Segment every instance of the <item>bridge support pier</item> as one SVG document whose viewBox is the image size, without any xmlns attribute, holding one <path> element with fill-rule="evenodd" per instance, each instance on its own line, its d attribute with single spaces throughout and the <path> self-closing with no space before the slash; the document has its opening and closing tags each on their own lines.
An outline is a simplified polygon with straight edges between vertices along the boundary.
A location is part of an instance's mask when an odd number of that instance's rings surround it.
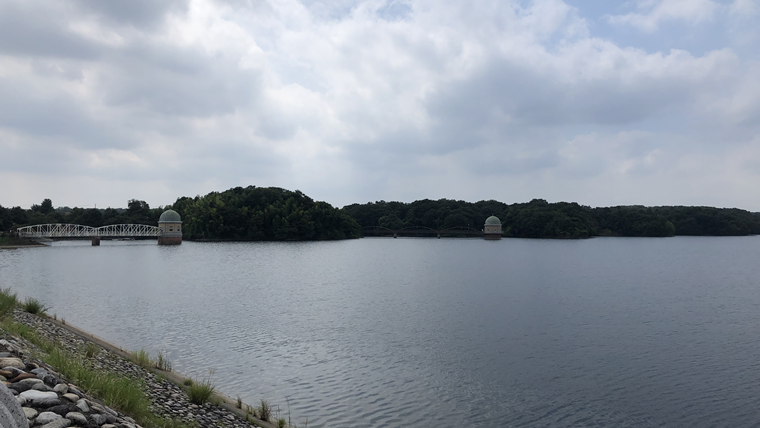
<svg viewBox="0 0 760 428">
<path fill-rule="evenodd" d="M 440 239 L 441 237 L 440 233 L 437 233 L 437 239 Z"/>
<path fill-rule="evenodd" d="M 397 238 L 397 234 L 398 233 L 394 232 L 393 238 Z"/>
<path fill-rule="evenodd" d="M 100 246 L 100 237 L 93 237 L 91 243 L 92 246 Z"/>
</svg>

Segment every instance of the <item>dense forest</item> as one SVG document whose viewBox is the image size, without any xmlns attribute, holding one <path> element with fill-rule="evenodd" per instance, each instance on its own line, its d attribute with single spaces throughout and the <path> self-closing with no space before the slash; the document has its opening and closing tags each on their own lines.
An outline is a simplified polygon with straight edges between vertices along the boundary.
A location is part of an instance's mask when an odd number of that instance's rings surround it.
<svg viewBox="0 0 760 428">
<path fill-rule="evenodd" d="M 171 207 L 181 215 L 183 222 L 183 239 L 235 240 L 321 240 L 355 238 L 360 238 L 360 228 L 354 219 L 325 202 L 316 202 L 298 190 L 294 192 L 279 188 L 261 188 L 250 186 L 245 188 L 237 187 L 220 193 L 214 192 L 193 198 L 180 197 Z"/>
<path fill-rule="evenodd" d="M 357 238 L 361 236 L 359 225 L 348 215 L 327 203 L 313 200 L 299 191 L 294 192 L 279 188 L 260 188 L 250 186 L 245 188 L 239 187 L 222 192 L 213 192 L 203 196 L 178 198 L 173 205 L 151 209 L 145 201 L 129 200 L 127 209 L 111 209 L 53 208 L 51 199 L 46 199 L 39 205 L 33 205 L 28 211 L 20 207 L 6 208 L 0 207 L 0 230 L 8 231 L 13 228 L 32 224 L 59 223 L 81 224 L 96 227 L 113 224 L 142 224 L 157 225 L 161 213 L 167 209 L 174 209 L 181 215 L 183 222 L 183 239 L 195 240 L 320 240 Z"/>
<path fill-rule="evenodd" d="M 485 219 L 492 214 L 499 217 L 503 225 L 503 235 L 507 237 L 536 238 L 583 238 L 595 236 L 626 236 L 659 237 L 678 235 L 701 235 L 728 236 L 760 234 L 760 214 L 738 209 L 723 209 L 708 207 L 667 206 L 663 207 L 623 206 L 604 208 L 594 208 L 566 202 L 550 203 L 539 198 L 527 203 L 507 204 L 492 200 L 473 203 L 443 199 L 435 201 L 426 199 L 409 203 L 380 201 L 375 203 L 355 204 L 344 207 L 343 211 L 350 215 L 366 230 L 376 226 L 396 230 L 404 228 L 422 227 L 440 230 L 459 228 L 481 230 Z"/>
<path fill-rule="evenodd" d="M 380 228 L 391 230 L 422 228 L 439 230 L 481 231 L 485 218 L 494 214 L 502 220 L 504 237 L 539 238 L 584 238 L 596 236 L 628 236 L 659 237 L 679 235 L 695 235 L 730 236 L 760 234 L 760 214 L 738 209 L 723 209 L 707 207 L 664 206 L 660 207 L 626 206 L 595 208 L 567 202 L 550 203 L 539 198 L 526 203 L 507 204 L 492 200 L 473 203 L 453 200 L 421 200 L 410 203 L 381 201 L 373 203 L 351 205 L 338 209 L 325 202 L 315 201 L 298 191 L 250 186 L 245 188 L 239 187 L 192 198 L 180 197 L 171 206 L 152 208 L 145 202 L 137 199 L 129 200 L 126 208 L 87 209 L 62 207 L 54 208 L 50 198 L 28 209 L 0 207 L 0 230 L 7 231 L 24 225 L 50 223 L 73 223 L 97 227 L 110 224 L 133 223 L 156 225 L 160 214 L 171 207 L 182 215 L 184 238 L 190 240 L 315 240 L 356 238 Z"/>
</svg>

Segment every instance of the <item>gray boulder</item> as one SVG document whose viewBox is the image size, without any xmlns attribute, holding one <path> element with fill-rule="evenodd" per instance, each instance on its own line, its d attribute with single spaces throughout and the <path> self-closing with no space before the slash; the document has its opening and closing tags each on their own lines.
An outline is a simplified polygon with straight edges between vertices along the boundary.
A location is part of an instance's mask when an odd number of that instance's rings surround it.
<svg viewBox="0 0 760 428">
<path fill-rule="evenodd" d="M 107 421 L 106 417 L 104 415 L 100 414 L 91 414 L 90 417 L 98 426 L 100 426 L 106 423 Z"/>
<path fill-rule="evenodd" d="M 6 371 L 10 368 L 14 368 L 22 370 L 27 366 L 21 359 L 12 357 L 10 358 L 0 358 L 0 364 Z"/>
<path fill-rule="evenodd" d="M 31 389 L 39 391 L 53 391 L 53 389 L 43 383 L 36 383 L 38 384 L 33 384 Z"/>
<path fill-rule="evenodd" d="M 17 399 L 4 384 L 0 384 L 0 426 L 7 428 L 28 428 L 28 421 L 25 413 Z"/>
<path fill-rule="evenodd" d="M 46 374 L 42 379 L 44 383 L 52 387 L 53 387 L 58 384 L 58 379 L 54 376 L 50 374 Z"/>
<path fill-rule="evenodd" d="M 67 419 L 68 419 L 74 423 L 82 425 L 86 425 L 87 423 L 87 419 L 82 413 L 76 412 L 70 412 L 65 415 L 66 420 Z"/>
<path fill-rule="evenodd" d="M 22 410 L 24 411 L 25 415 L 28 420 L 35 418 L 38 414 L 37 410 L 27 407 L 23 407 Z"/>
<path fill-rule="evenodd" d="M 33 384 L 19 382 L 11 384 L 7 387 L 19 393 L 22 393 L 32 388 Z"/>
<path fill-rule="evenodd" d="M 84 399 L 79 399 L 81 400 L 76 401 L 76 407 L 83 412 L 88 412 L 90 411 L 89 407 Z"/>
<path fill-rule="evenodd" d="M 41 428 L 65 428 L 70 426 L 71 425 L 71 421 L 67 419 L 63 418 L 61 418 L 49 423 L 42 426 Z"/>
<path fill-rule="evenodd" d="M 26 390 L 28 391 L 21 392 L 18 396 L 25 398 L 27 402 L 35 406 L 44 407 L 48 407 L 60 404 L 60 400 L 58 399 L 58 395 L 54 392 L 48 392 L 32 390 Z"/>
<path fill-rule="evenodd" d="M 49 411 L 63 416 L 71 412 L 76 412 L 80 410 L 73 404 L 69 403 L 70 404 L 64 404 L 53 406 L 47 409 Z"/>
<path fill-rule="evenodd" d="M 60 415 L 52 412 L 43 412 L 39 414 L 35 420 L 35 423 L 41 425 L 45 425 L 58 419 L 64 418 Z"/>
</svg>

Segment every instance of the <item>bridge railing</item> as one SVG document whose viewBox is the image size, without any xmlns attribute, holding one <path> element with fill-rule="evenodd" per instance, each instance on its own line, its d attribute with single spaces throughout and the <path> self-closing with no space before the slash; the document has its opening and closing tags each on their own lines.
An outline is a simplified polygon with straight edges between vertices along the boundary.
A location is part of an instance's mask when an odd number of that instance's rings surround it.
<svg viewBox="0 0 760 428">
<path fill-rule="evenodd" d="M 96 229 L 98 234 L 97 236 L 104 237 L 134 237 L 157 236 L 161 236 L 161 229 L 155 226 L 139 224 L 119 224 L 113 225 L 103 226 Z"/>
<path fill-rule="evenodd" d="M 17 233 L 19 237 L 33 238 L 65 238 L 70 237 L 74 238 L 99 237 L 156 237 L 161 236 L 162 232 L 160 228 L 154 226 L 139 224 L 125 224 L 109 225 L 96 228 L 88 226 L 73 224 L 44 224 L 22 227 L 17 229 Z"/>
<path fill-rule="evenodd" d="M 43 224 L 39 225 L 35 225 L 18 228 L 17 231 L 19 237 L 34 238 L 61 237 L 88 237 L 97 236 L 96 228 L 88 226 L 73 224 Z"/>
</svg>

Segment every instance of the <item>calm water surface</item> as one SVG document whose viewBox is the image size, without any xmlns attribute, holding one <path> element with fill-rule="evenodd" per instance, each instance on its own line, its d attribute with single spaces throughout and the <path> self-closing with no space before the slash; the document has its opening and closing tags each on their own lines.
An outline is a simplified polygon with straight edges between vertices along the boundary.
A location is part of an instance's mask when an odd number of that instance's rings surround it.
<svg viewBox="0 0 760 428">
<path fill-rule="evenodd" d="M 374 238 L 337 242 L 297 243 L 185 243 L 177 247 L 158 247 L 153 240 L 129 243 L 104 241 L 102 247 L 91 247 L 88 242 L 59 242 L 48 248 L 0 251 L 0 286 L 13 286 L 21 296 L 36 296 L 52 307 L 52 314 L 129 349 L 166 350 L 177 371 L 202 378 L 213 368 L 213 381 L 223 392 L 253 405 L 263 398 L 278 404 L 286 418 L 288 398 L 293 422 L 311 427 L 502 427 L 662 426 L 667 427 L 760 426 L 760 237 L 722 238 L 677 237 L 664 239 L 602 238 L 580 241 Z"/>
</svg>

